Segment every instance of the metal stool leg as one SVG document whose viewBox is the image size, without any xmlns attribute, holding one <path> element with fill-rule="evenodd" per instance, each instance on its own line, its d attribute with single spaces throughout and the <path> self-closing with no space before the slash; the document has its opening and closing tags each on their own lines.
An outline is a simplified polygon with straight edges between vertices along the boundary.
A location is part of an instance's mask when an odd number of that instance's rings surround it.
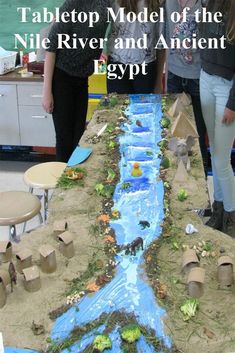
<svg viewBox="0 0 235 353">
<path fill-rule="evenodd" d="M 16 229 L 15 225 L 11 225 L 10 224 L 9 229 L 10 240 L 14 240 L 13 241 L 18 243 L 20 240 L 19 236 L 18 238 L 16 234 Z"/>
<path fill-rule="evenodd" d="M 27 222 L 24 222 L 23 229 L 23 234 L 25 232 L 26 228 L 26 226 Z M 33 187 L 29 187 L 29 191 L 32 195 L 33 193 Z"/>
<path fill-rule="evenodd" d="M 46 188 L 44 191 L 44 222 L 46 223 L 48 215 L 48 191 Z"/>
</svg>

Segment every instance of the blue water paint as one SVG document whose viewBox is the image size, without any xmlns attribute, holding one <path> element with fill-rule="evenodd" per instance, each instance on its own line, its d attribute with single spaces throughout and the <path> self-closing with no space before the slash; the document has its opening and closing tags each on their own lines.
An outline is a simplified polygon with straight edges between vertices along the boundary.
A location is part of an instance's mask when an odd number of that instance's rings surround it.
<svg viewBox="0 0 235 353">
<path fill-rule="evenodd" d="M 13 348 L 11 347 L 4 347 L 4 353 L 37 353 L 36 351 L 28 349 Z"/>
<path fill-rule="evenodd" d="M 146 96 L 138 95 L 130 97 L 131 103 L 127 109 L 128 119 L 134 123 L 139 115 L 143 125 L 148 127 L 150 131 L 135 132 L 132 124 L 124 124 L 123 129 L 127 132 L 119 138 L 121 158 L 119 162 L 120 174 L 120 180 L 116 187 L 113 198 L 114 204 L 113 209 L 119 210 L 121 214 L 120 219 L 110 221 L 110 225 L 115 231 L 117 244 L 125 246 L 130 243 L 138 237 L 143 237 L 144 251 L 161 233 L 161 224 L 164 218 L 164 189 L 163 184 L 159 177 L 160 164 L 158 143 L 161 139 L 160 121 L 162 116 L 158 96 Z M 76 304 L 55 321 L 51 334 L 53 340 L 60 342 L 67 338 L 76 327 L 81 327 L 96 320 L 103 314 L 110 315 L 117 311 L 128 314 L 134 315 L 139 324 L 155 332 L 158 339 L 162 341 L 167 348 L 171 348 L 171 338 L 165 335 L 163 319 L 166 314 L 164 309 L 158 305 L 152 288 L 149 284 L 144 268 L 143 250 L 138 250 L 136 256 L 126 255 L 124 249 L 114 257 L 117 263 L 115 276 L 112 280 L 97 292 L 91 295 L 83 297 L 80 303 Z M 104 332 L 105 322 L 102 326 L 85 334 L 80 341 L 74 344 L 70 349 L 63 352 L 79 353 L 91 344 L 97 334 Z M 112 342 L 112 349 L 106 350 L 107 353 L 122 353 L 121 346 L 120 329 L 117 325 L 110 334 Z M 152 345 L 148 344 L 144 337 L 141 337 L 136 346 L 138 352 L 151 353 L 157 353 Z M 143 173 L 141 177 L 132 177 L 131 170 L 137 160 Z M 141 221 L 147 221 L 149 226 L 144 229 L 141 225 Z M 16 350 L 15 352 L 11 350 L 6 353 L 32 353 Z M 123 183 L 130 183 L 130 187 L 123 189 Z"/>
</svg>

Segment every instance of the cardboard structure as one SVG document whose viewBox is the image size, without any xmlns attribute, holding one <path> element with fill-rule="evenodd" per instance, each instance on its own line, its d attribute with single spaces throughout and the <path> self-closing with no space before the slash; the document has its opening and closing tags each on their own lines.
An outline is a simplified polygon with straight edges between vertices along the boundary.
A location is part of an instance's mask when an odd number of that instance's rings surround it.
<svg viewBox="0 0 235 353">
<path fill-rule="evenodd" d="M 11 261 L 12 257 L 12 243 L 9 241 L 0 241 L 0 258 L 2 262 L 7 262 Z"/>
<path fill-rule="evenodd" d="M 176 118 L 179 114 L 180 113 L 185 111 L 185 106 L 180 99 L 181 98 L 177 98 L 173 105 L 170 108 L 167 113 L 170 117 Z"/>
<path fill-rule="evenodd" d="M 182 160 L 180 160 L 178 164 L 178 166 L 175 176 L 173 180 L 173 182 L 180 183 L 184 183 L 188 181 L 188 174 L 184 164 Z"/>
<path fill-rule="evenodd" d="M 41 287 L 41 283 L 39 270 L 37 266 L 33 266 L 29 268 L 23 269 L 24 281 L 24 285 L 25 289 L 29 292 L 34 292 L 38 291 Z"/>
<path fill-rule="evenodd" d="M 0 308 L 1 308 L 6 304 L 7 298 L 6 288 L 2 280 L 0 278 Z"/>
<path fill-rule="evenodd" d="M 182 111 L 181 113 L 179 113 L 176 119 L 172 125 L 171 132 L 172 136 L 175 137 L 182 138 L 186 138 L 189 136 L 191 136 L 195 138 L 198 138 L 199 136 L 197 132 L 196 128 L 193 124 Z"/>
<path fill-rule="evenodd" d="M 32 267 L 32 253 L 31 251 L 27 249 L 23 249 L 16 254 L 16 258 L 17 262 L 16 264 L 16 268 L 19 273 L 23 273 L 23 269 L 30 267 Z"/>
<path fill-rule="evenodd" d="M 187 249 L 183 254 L 182 268 L 185 273 L 188 273 L 192 269 L 199 266 L 199 260 L 195 250 L 191 249 Z"/>
<path fill-rule="evenodd" d="M 58 220 L 54 222 L 53 227 L 53 231 L 54 235 L 58 236 L 59 235 L 66 231 L 68 228 L 68 224 L 66 220 Z"/>
<path fill-rule="evenodd" d="M 62 254 L 66 257 L 68 258 L 72 258 L 73 257 L 75 253 L 74 248 L 73 235 L 68 231 L 63 233 L 58 236 L 59 244 L 59 249 Z"/>
<path fill-rule="evenodd" d="M 192 268 L 189 273 L 187 282 L 188 286 L 188 292 L 189 296 L 196 298 L 200 298 L 203 294 L 204 290 L 205 274 L 205 270 L 204 269 L 199 267 L 194 267 L 196 268 Z"/>
<path fill-rule="evenodd" d="M 0 272 L 0 281 L 2 281 L 6 288 L 11 282 L 9 272 L 5 270 L 1 269 Z"/>
<path fill-rule="evenodd" d="M 41 270 L 45 273 L 52 273 L 56 271 L 57 266 L 56 259 L 56 255 L 55 250 L 52 246 L 48 245 L 42 245 L 39 250 L 40 256 Z"/>
<path fill-rule="evenodd" d="M 191 97 L 187 94 L 184 92 L 180 94 L 179 95 L 178 97 L 182 103 L 186 106 L 189 106 L 192 102 Z"/>
<path fill-rule="evenodd" d="M 221 286 L 230 286 L 234 283 L 233 266 L 233 260 L 228 256 L 221 256 L 218 260 L 217 275 L 218 281 Z"/>
</svg>

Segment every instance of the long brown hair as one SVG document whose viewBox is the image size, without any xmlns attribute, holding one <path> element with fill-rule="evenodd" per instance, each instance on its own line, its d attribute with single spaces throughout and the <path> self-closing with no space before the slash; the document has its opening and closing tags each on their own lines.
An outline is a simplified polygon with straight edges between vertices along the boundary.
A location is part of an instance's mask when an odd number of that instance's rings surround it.
<svg viewBox="0 0 235 353">
<path fill-rule="evenodd" d="M 138 13 L 138 1 L 136 0 L 118 0 L 118 3 L 120 7 L 124 7 L 125 9 L 125 13 L 127 13 L 133 11 L 133 12 Z M 158 11 L 159 9 L 159 7 L 162 1 L 160 0 L 148 0 L 146 1 L 149 12 Z"/>
<path fill-rule="evenodd" d="M 230 43 L 231 42 L 235 43 L 235 21 L 234 17 L 235 11 L 235 0 L 209 0 L 207 6 L 206 6 L 208 11 L 215 12 L 219 11 L 223 14 L 226 20 L 226 33 L 227 39 Z"/>
</svg>

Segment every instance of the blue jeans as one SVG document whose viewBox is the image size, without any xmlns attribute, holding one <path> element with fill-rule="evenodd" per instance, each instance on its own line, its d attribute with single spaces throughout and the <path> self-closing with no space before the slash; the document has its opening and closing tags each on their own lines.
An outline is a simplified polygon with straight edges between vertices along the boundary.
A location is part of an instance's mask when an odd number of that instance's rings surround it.
<svg viewBox="0 0 235 353">
<path fill-rule="evenodd" d="M 224 204 L 224 209 L 228 212 L 235 211 L 235 180 L 231 163 L 231 148 L 232 148 L 235 136 L 235 122 L 229 125 L 222 124 L 222 121 L 225 108 L 233 82 L 218 76 L 208 74 L 202 70 L 200 80 L 200 86 L 202 110 L 208 133 L 211 153 L 214 188 L 214 199 L 217 201 L 222 201 Z"/>
<path fill-rule="evenodd" d="M 192 100 L 192 103 L 197 129 L 199 136 L 199 142 L 205 173 L 207 176 L 207 164 L 208 156 L 206 142 L 205 143 L 206 128 L 201 109 L 201 105 L 199 87 L 199 79 L 189 79 L 178 76 L 169 71 L 168 73 L 167 86 L 167 93 L 180 93 L 184 92 L 190 95 Z"/>
</svg>

